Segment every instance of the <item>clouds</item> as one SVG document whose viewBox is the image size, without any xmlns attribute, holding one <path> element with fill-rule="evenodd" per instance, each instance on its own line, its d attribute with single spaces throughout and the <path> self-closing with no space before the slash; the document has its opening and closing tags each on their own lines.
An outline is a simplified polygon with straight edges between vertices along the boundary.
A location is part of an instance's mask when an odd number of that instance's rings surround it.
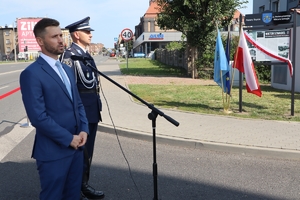
<svg viewBox="0 0 300 200">
<path fill-rule="evenodd" d="M 140 18 L 145 14 L 149 6 L 149 0 L 120 0 L 116 1 L 108 0 L 46 0 L 25 0 L 27 1 L 19 0 L 0 0 L 0 26 L 9 25 L 13 23 L 17 18 L 28 17 L 48 17 L 56 19 L 60 22 L 62 28 L 74 22 L 89 16 L 91 17 L 90 24 L 93 29 L 94 29 L 92 43 L 103 43 L 105 47 L 113 47 L 114 37 L 117 37 L 124 28 L 130 28 L 134 33 L 134 27 L 140 22 Z"/>
</svg>

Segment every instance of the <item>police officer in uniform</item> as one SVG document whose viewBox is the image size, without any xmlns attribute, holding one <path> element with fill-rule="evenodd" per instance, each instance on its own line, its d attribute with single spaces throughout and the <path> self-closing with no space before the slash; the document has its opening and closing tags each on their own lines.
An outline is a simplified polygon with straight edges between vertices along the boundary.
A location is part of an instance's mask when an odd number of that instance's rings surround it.
<svg viewBox="0 0 300 200">
<path fill-rule="evenodd" d="M 86 49 L 89 45 L 91 41 L 92 36 L 91 31 L 95 31 L 91 29 L 89 23 L 90 17 L 86 17 L 86 18 L 64 27 L 69 30 L 73 43 L 60 57 L 61 62 L 66 64 L 73 68 L 76 76 L 78 90 L 80 94 L 81 99 L 85 109 L 86 114 L 89 124 L 89 130 L 90 134 L 85 145 L 84 164 L 84 168 L 81 192 L 82 190 L 82 199 L 100 199 L 104 198 L 104 194 L 102 191 L 98 191 L 91 187 L 88 183 L 94 148 L 95 139 L 98 125 L 98 122 L 101 121 L 101 115 L 102 105 L 99 94 L 99 76 L 96 70 L 92 70 L 94 69 L 89 66 L 96 68 L 96 65 L 92 56 L 88 53 Z M 75 60 L 74 56 L 77 56 L 77 58 L 83 58 Z M 73 61 L 71 58 L 72 54 L 73 56 Z"/>
</svg>

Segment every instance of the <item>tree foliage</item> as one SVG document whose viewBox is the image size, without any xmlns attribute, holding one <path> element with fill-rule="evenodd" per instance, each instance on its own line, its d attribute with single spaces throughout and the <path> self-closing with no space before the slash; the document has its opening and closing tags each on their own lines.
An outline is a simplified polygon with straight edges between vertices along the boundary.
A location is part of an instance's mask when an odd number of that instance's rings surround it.
<svg viewBox="0 0 300 200">
<path fill-rule="evenodd" d="M 157 22 L 161 29 L 174 29 L 183 33 L 187 38 L 188 44 L 198 45 L 202 45 L 206 41 L 206 37 L 212 34 L 215 29 L 216 31 L 216 23 L 223 27 L 228 25 L 232 19 L 235 11 L 239 6 L 248 1 L 244 0 L 157 0 L 158 5 L 161 9 L 158 17 Z"/>
<path fill-rule="evenodd" d="M 166 45 L 166 49 L 172 51 L 176 50 L 180 50 L 184 49 L 184 43 L 182 42 L 172 41 L 174 42 L 171 42 Z"/>
<path fill-rule="evenodd" d="M 237 8 L 240 8 L 243 4 L 249 2 L 246 0 L 156 0 L 157 3 L 160 9 L 160 13 L 157 18 L 157 23 L 161 30 L 162 29 L 169 30 L 173 29 L 182 32 L 185 37 L 187 41 L 187 45 L 191 48 L 197 49 L 197 53 L 190 55 L 192 56 L 196 56 L 196 58 L 191 59 L 197 61 L 200 57 L 200 63 L 202 57 L 215 43 L 215 37 L 216 26 L 225 27 L 229 25 Z"/>
<path fill-rule="evenodd" d="M 186 44 L 184 42 L 185 37 L 183 34 L 181 37 L 181 41 L 173 41 L 169 43 L 166 45 L 166 49 L 170 51 L 179 50 L 181 51 L 185 49 L 186 48 Z"/>
</svg>

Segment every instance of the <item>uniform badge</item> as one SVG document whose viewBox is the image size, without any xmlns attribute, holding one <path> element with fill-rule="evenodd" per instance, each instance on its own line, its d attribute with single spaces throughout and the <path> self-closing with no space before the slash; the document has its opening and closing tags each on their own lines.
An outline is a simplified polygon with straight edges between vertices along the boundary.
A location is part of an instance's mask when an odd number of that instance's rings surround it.
<svg viewBox="0 0 300 200">
<path fill-rule="evenodd" d="M 67 59 L 63 59 L 62 63 L 63 63 L 69 66 L 70 67 L 72 67 L 72 60 L 69 58 L 65 58 Z"/>
</svg>

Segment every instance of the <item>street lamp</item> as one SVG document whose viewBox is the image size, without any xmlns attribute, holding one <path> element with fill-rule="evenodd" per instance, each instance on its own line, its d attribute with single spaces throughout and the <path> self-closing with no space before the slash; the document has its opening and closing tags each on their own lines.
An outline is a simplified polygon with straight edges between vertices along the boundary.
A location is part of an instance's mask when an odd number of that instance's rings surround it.
<svg viewBox="0 0 300 200">
<path fill-rule="evenodd" d="M 13 34 L 13 40 L 14 54 L 14 61 L 17 62 L 16 51 L 16 40 L 15 27 L 14 29 L 15 24 L 13 21 L 13 32 L 14 36 Z"/>
</svg>

